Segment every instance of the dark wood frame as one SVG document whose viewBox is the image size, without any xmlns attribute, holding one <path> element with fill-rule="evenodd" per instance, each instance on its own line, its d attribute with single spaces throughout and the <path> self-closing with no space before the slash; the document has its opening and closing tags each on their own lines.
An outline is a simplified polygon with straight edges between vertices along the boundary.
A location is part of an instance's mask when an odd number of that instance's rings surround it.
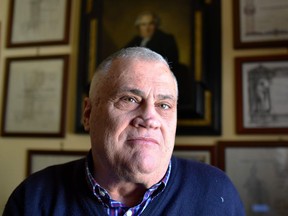
<svg viewBox="0 0 288 216">
<path fill-rule="evenodd" d="M 7 47 L 20 47 L 37 46 L 41 46 L 69 44 L 70 26 L 70 22 L 71 10 L 72 0 L 65 0 L 66 2 L 65 22 L 64 27 L 64 32 L 63 39 L 59 40 L 54 40 L 30 42 L 24 43 L 26 42 L 17 43 L 13 43 L 12 40 L 12 36 L 13 32 L 12 32 L 14 8 L 15 1 L 18 1 L 16 0 L 10 0 L 9 9 L 8 26 L 6 43 Z"/>
<path fill-rule="evenodd" d="M 57 157 L 73 156 L 77 156 L 81 157 L 81 156 L 85 157 L 88 153 L 88 151 L 74 151 L 68 150 L 70 151 L 62 150 L 28 150 L 27 153 L 27 163 L 26 172 L 26 176 L 28 176 L 33 173 L 33 157 L 36 156 L 46 156 L 48 155 L 55 156 L 55 160 L 56 158 Z M 47 166 L 50 166 L 52 164 L 47 164 Z M 70 161 L 72 160 L 67 160 L 67 162 Z"/>
<path fill-rule="evenodd" d="M 217 163 L 216 158 L 216 146 L 208 145 L 178 145 L 176 144 L 173 152 L 182 151 L 193 152 L 204 151 L 208 153 L 209 153 L 210 159 L 210 165 L 214 165 L 214 167 Z"/>
<path fill-rule="evenodd" d="M 221 1 L 203 1 L 195 0 L 191 6 L 191 16 L 192 22 L 191 29 L 192 35 L 191 42 L 192 50 L 191 56 L 192 68 L 196 69 L 190 72 L 193 74 L 191 81 L 192 93 L 187 94 L 193 100 L 187 114 L 188 117 L 178 118 L 177 135 L 221 135 Z M 92 76 L 99 61 L 97 53 L 99 50 L 100 40 L 101 28 L 102 0 L 92 0 L 94 1 L 83 0 L 81 8 L 81 20 L 79 34 L 78 76 L 77 85 L 76 118 L 75 129 L 77 133 L 84 133 L 81 119 L 83 108 L 83 99 L 87 94 L 87 90 Z"/>
<path fill-rule="evenodd" d="M 2 107 L 3 105 L 2 114 L 2 121 L 1 132 L 2 136 L 27 137 L 65 137 L 66 105 L 67 86 L 68 80 L 68 66 L 69 56 L 67 55 L 56 55 L 54 56 L 49 56 L 27 57 L 19 57 L 7 58 L 6 61 L 4 89 L 3 100 Z M 53 59 L 58 60 L 58 59 L 62 60 L 64 65 L 62 73 L 63 73 L 62 80 L 61 98 L 62 98 L 61 102 L 60 121 L 60 127 L 58 132 L 56 133 L 49 133 L 19 132 L 7 132 L 5 128 L 6 123 L 6 119 L 5 117 L 7 112 L 6 107 L 6 103 L 8 99 L 8 91 L 9 83 L 10 75 L 9 77 L 11 63 L 15 62 L 24 61 L 50 60 L 52 59 L 53 61 Z"/>
<path fill-rule="evenodd" d="M 288 125 L 284 128 L 285 127 L 277 128 L 268 127 L 254 128 L 245 128 L 243 123 L 244 117 L 243 118 L 244 113 L 243 108 L 244 103 L 243 100 L 243 82 L 242 65 L 245 63 L 278 62 L 276 61 L 288 61 L 288 55 L 276 55 L 274 56 L 266 56 L 244 57 L 239 57 L 235 59 L 235 73 L 236 71 L 235 80 L 235 88 L 236 118 L 236 132 L 239 134 L 287 134 L 288 132 Z"/>
<path fill-rule="evenodd" d="M 238 178 L 237 176 L 233 178 L 227 171 L 226 151 L 229 149 L 235 149 L 235 150 L 239 149 L 239 150 L 244 148 L 248 150 L 265 148 L 265 149 L 269 150 L 270 149 L 283 147 L 288 149 L 288 142 L 283 140 L 284 141 L 222 141 L 218 142 L 217 149 L 218 167 L 224 171 L 226 171 L 226 174 L 233 180 Z M 272 177 L 268 173 L 268 169 L 267 172 L 263 173 L 262 172 L 262 176 L 265 176 L 265 181 L 269 181 Z M 240 194 L 241 188 L 239 187 L 243 187 L 243 184 L 238 185 L 234 183 Z M 239 176 L 243 177 L 244 174 L 239 172 L 244 168 L 238 167 Z M 244 154 L 243 157 L 243 163 L 248 163 L 248 160 L 244 158 L 245 156 Z M 262 163 L 267 163 L 271 164 L 271 162 L 264 159 Z M 250 210 L 249 206 L 245 205 L 246 211 Z M 244 205 L 247 201 L 242 198 Z M 276 191 L 280 188 L 274 188 L 273 191 Z M 283 207 L 287 210 L 286 206 L 282 205 L 282 207 Z M 261 203 L 255 203 L 256 205 L 259 204 L 263 204 Z M 286 188 L 282 188 L 286 190 L 287 190 L 287 186 Z M 283 178 L 287 179 L 288 178 L 282 177 Z M 257 173 L 259 174 L 259 170 Z M 263 203 L 264 205 L 267 203 Z M 257 154 L 256 152 L 254 153 Z"/>
<path fill-rule="evenodd" d="M 238 49 L 245 48 L 258 48 L 277 47 L 287 47 L 288 45 L 288 38 L 287 40 L 269 41 L 249 42 L 243 42 L 241 41 L 240 16 L 239 8 L 240 2 L 242 0 L 234 0 L 233 3 L 233 26 L 234 44 L 234 48 Z"/>
</svg>

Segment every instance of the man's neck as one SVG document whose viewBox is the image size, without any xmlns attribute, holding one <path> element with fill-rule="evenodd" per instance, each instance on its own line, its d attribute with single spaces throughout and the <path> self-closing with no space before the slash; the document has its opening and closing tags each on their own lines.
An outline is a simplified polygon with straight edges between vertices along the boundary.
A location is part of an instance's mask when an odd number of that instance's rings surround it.
<svg viewBox="0 0 288 216">
<path fill-rule="evenodd" d="M 138 185 L 129 183 L 125 184 L 125 182 L 123 185 L 119 184 L 117 186 L 113 187 L 108 187 L 107 190 L 112 199 L 120 202 L 129 207 L 131 207 L 135 206 L 140 203 L 147 189 L 144 185 Z"/>
</svg>

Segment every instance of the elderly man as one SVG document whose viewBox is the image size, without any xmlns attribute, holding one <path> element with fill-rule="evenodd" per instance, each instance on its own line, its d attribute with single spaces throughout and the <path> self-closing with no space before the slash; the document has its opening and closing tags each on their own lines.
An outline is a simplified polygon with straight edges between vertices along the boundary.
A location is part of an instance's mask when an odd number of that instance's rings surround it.
<svg viewBox="0 0 288 216">
<path fill-rule="evenodd" d="M 138 48 L 123 49 L 105 60 L 98 68 L 92 80 L 89 96 L 85 101 L 83 120 L 85 129 L 90 133 L 92 149 L 87 158 L 61 165 L 50 167 L 31 176 L 20 185 L 12 194 L 6 206 L 4 215 L 150 215 L 154 215 L 239 216 L 244 215 L 242 205 L 237 192 L 228 178 L 219 170 L 203 163 L 190 161 L 171 157 L 174 145 L 177 117 L 177 83 L 165 60 L 158 54 L 146 48 Z"/>
</svg>

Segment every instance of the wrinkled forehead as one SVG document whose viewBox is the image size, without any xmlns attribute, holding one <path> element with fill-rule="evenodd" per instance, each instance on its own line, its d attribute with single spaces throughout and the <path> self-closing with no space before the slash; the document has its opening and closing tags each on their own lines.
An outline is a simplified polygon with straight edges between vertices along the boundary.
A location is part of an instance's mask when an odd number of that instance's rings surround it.
<svg viewBox="0 0 288 216">
<path fill-rule="evenodd" d="M 111 76 L 117 78 L 118 76 L 122 78 L 130 77 L 141 78 L 138 76 L 152 76 L 156 80 L 160 78 L 169 79 L 169 80 L 174 77 L 169 67 L 166 63 L 159 60 L 144 59 L 132 59 L 134 58 L 127 59 L 123 59 L 119 58 L 114 60 L 111 65 L 110 70 L 109 72 Z"/>
<path fill-rule="evenodd" d="M 151 86 L 158 84 L 174 91 L 174 89 L 177 95 L 177 86 L 176 81 L 174 77 L 167 64 L 160 61 L 152 60 L 146 60 L 128 59 L 122 60 L 124 59 L 117 59 L 112 62 L 107 79 L 108 83 L 112 84 L 115 87 L 121 85 L 127 84 L 134 85 Z"/>
</svg>

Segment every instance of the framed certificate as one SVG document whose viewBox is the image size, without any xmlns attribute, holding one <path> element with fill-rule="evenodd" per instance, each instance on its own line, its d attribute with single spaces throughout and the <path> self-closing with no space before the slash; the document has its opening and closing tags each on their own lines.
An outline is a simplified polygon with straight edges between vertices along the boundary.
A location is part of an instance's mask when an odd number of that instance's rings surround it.
<svg viewBox="0 0 288 216">
<path fill-rule="evenodd" d="M 8 25 L 7 47 L 15 47 L 32 46 L 49 45 L 66 44 L 69 42 L 70 20 L 71 0 L 51 0 L 47 1 L 37 0 L 10 0 L 9 24 Z"/>
<path fill-rule="evenodd" d="M 68 55 L 62 55 L 60 56 L 46 56 L 36 57 L 10 58 L 6 59 L 6 72 L 3 103 L 2 124 L 2 136 L 42 136 L 63 137 L 65 133 L 65 115 L 67 82 L 68 62 Z"/>
<path fill-rule="evenodd" d="M 27 173 L 26 171 L 27 176 L 28 176 L 33 173 L 43 169 L 49 166 L 65 163 L 85 157 L 88 153 L 88 151 L 69 151 L 49 150 L 28 150 L 27 153 Z"/>
<path fill-rule="evenodd" d="M 219 142 L 218 151 L 219 167 L 224 170 L 231 179 L 238 191 L 245 207 L 247 215 L 288 215 L 288 200 L 287 196 L 288 192 L 288 142 L 270 142 L 260 141 L 232 142 L 226 141 L 224 142 Z"/>
<path fill-rule="evenodd" d="M 235 82 L 236 90 L 236 94 L 235 98 L 236 102 L 236 129 L 238 134 L 274 134 L 278 133 L 288 134 L 288 55 L 282 55 L 280 56 L 270 56 L 246 57 L 236 58 L 235 62 L 236 78 Z"/>
<path fill-rule="evenodd" d="M 173 153 L 174 156 L 186 159 L 199 161 L 205 163 L 212 165 L 216 165 L 216 154 L 215 150 L 216 150 L 215 146 L 209 146 L 207 145 L 203 146 L 181 145 L 175 145 Z"/>
<path fill-rule="evenodd" d="M 234 27 L 234 48 L 276 47 L 288 47 L 288 6 L 287 1 L 283 0 L 236 0 L 233 1 Z"/>
</svg>

